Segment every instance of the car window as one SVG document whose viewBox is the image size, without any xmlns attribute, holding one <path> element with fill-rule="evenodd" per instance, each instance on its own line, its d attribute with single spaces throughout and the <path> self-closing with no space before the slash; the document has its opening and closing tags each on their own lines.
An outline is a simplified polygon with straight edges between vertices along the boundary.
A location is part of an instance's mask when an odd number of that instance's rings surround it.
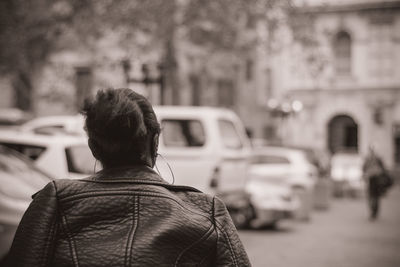
<svg viewBox="0 0 400 267">
<path fill-rule="evenodd" d="M 33 129 L 34 133 L 39 134 L 49 135 L 62 132 L 65 131 L 65 127 L 62 125 L 49 125 L 51 126 L 46 126 L 38 127 Z"/>
<path fill-rule="evenodd" d="M 234 149 L 241 149 L 243 146 L 241 139 L 236 129 L 235 125 L 231 121 L 227 120 L 218 120 L 218 125 L 221 136 L 222 143 L 225 148 Z"/>
<path fill-rule="evenodd" d="M 29 158 L 34 161 L 38 159 L 44 152 L 46 149 L 46 147 L 42 146 L 31 145 L 25 144 L 19 144 L 3 142 L 0 142 L 0 145 L 2 145 L 9 148 L 14 150 Z"/>
<path fill-rule="evenodd" d="M 26 160 L 18 156 L 11 151 L 4 148 L 0 147 L 0 190 L 1 194 L 7 195 L 13 198 L 22 199 L 30 199 L 31 195 L 43 188 L 47 183 L 51 181 L 51 178 L 38 170 Z"/>
<path fill-rule="evenodd" d="M 288 158 L 282 156 L 266 155 L 256 155 L 252 157 L 252 164 L 289 164 L 290 162 L 288 159 Z"/>
<path fill-rule="evenodd" d="M 66 154 L 68 169 L 69 172 L 83 174 L 92 174 L 97 171 L 101 169 L 100 163 L 96 161 L 91 152 L 88 146 L 84 145 L 77 145 L 66 148 Z"/>
<path fill-rule="evenodd" d="M 162 133 L 164 145 L 167 147 L 201 147 L 205 145 L 206 139 L 204 128 L 202 123 L 198 120 L 185 120 L 162 120 L 161 124 L 162 126 Z"/>
</svg>

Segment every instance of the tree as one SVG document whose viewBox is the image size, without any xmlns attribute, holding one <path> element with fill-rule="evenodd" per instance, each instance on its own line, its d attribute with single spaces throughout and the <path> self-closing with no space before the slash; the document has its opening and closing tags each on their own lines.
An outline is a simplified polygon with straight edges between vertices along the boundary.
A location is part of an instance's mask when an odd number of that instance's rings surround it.
<svg viewBox="0 0 400 267">
<path fill-rule="evenodd" d="M 5 73 L 11 75 L 15 92 L 15 103 L 16 107 L 26 110 L 32 110 L 34 106 L 32 102 L 36 80 L 40 75 L 41 71 L 49 56 L 57 48 L 60 38 L 64 32 L 72 27 L 79 28 L 83 28 L 87 24 L 81 24 L 82 19 L 89 14 L 93 7 L 92 2 L 88 0 L 73 0 L 69 1 L 59 0 L 37 0 L 33 1 L 13 0 L 4 0 L 0 2 L 0 73 Z"/>
<path fill-rule="evenodd" d="M 144 49 L 158 49 L 161 55 L 160 61 L 164 64 L 167 90 L 171 92 L 173 104 L 178 104 L 180 87 L 178 75 L 179 67 L 177 58 L 178 52 L 178 43 L 183 41 L 201 47 L 211 55 L 215 53 L 231 53 L 234 57 L 254 46 L 249 40 L 243 42 L 243 33 L 249 29 L 243 28 L 243 19 L 254 19 L 267 18 L 272 28 L 274 19 L 268 17 L 277 6 L 288 6 L 287 1 L 269 0 L 116 0 L 37 0 L 33 1 L 15 0 L 2 0 L 0 4 L 0 72 L 10 74 L 13 78 L 17 107 L 27 110 L 33 109 L 33 96 L 35 91 L 36 81 L 51 54 L 60 49 L 60 44 L 65 46 L 66 36 L 72 35 L 79 39 L 80 43 L 88 47 L 94 46 L 97 41 L 112 31 L 121 31 L 121 43 L 136 42 L 134 36 L 139 33 L 149 37 Z"/>
</svg>

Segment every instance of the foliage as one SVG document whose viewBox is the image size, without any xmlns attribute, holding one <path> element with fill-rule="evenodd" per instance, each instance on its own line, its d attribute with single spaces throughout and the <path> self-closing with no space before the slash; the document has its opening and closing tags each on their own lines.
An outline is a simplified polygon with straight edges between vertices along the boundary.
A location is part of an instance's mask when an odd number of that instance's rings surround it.
<svg viewBox="0 0 400 267">
<path fill-rule="evenodd" d="M 118 32 L 121 36 L 121 44 L 129 47 L 132 42 L 136 42 L 135 37 L 139 35 L 147 36 L 146 42 L 141 44 L 143 48 L 152 49 L 161 49 L 167 73 L 167 85 L 176 91 L 179 86 L 176 74 L 178 66 L 176 62 L 177 50 L 176 43 L 178 39 L 209 50 L 237 54 L 252 48 L 255 42 L 260 42 L 260 39 L 245 38 L 247 31 L 256 31 L 257 23 L 261 22 L 267 26 L 269 42 L 273 40 L 275 31 L 283 24 L 287 23 L 288 14 L 292 8 L 291 0 L 96 0 L 1 0 L 0 5 L 0 72 L 11 73 L 15 79 L 14 85 L 17 97 L 16 105 L 27 110 L 32 108 L 30 101 L 35 87 L 35 79 L 39 74 L 42 67 L 54 51 L 78 44 L 89 48 L 94 46 L 99 39 L 112 32 Z M 71 36 L 76 39 L 75 43 L 71 40 Z"/>
</svg>

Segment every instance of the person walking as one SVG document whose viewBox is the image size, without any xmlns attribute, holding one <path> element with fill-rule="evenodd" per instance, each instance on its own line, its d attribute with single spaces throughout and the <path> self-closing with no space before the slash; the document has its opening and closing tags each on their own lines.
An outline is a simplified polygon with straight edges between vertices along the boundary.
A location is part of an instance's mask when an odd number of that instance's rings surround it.
<svg viewBox="0 0 400 267">
<path fill-rule="evenodd" d="M 169 184 L 153 170 L 156 161 L 160 126 L 151 105 L 146 98 L 129 89 L 108 89 L 99 91 L 94 99 L 85 101 L 83 111 L 89 146 L 94 156 L 103 165 L 103 170 L 87 178 L 79 180 L 62 179 L 51 182 L 43 189 L 33 196 L 33 200 L 21 221 L 5 263 L 6 266 L 183 266 L 250 266 L 250 262 L 233 223 L 224 204 L 219 198 L 205 194 L 192 187 Z"/>
<path fill-rule="evenodd" d="M 374 220 L 378 217 L 380 206 L 380 198 L 385 194 L 387 190 L 392 184 L 392 180 L 390 176 L 387 172 L 383 163 L 381 159 L 375 152 L 371 146 L 369 152 L 364 162 L 363 168 L 364 178 L 366 182 L 367 186 L 367 193 L 368 205 L 370 213 L 370 220 Z"/>
</svg>

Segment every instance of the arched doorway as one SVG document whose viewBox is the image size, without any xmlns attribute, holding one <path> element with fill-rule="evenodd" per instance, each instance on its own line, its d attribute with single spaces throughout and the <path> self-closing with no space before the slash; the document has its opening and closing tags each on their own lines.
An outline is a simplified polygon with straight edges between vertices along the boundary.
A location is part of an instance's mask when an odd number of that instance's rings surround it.
<svg viewBox="0 0 400 267">
<path fill-rule="evenodd" d="M 332 154 L 341 151 L 351 151 L 358 152 L 358 125 L 351 116 L 341 114 L 336 116 L 331 119 L 328 125 L 328 148 Z"/>
</svg>

